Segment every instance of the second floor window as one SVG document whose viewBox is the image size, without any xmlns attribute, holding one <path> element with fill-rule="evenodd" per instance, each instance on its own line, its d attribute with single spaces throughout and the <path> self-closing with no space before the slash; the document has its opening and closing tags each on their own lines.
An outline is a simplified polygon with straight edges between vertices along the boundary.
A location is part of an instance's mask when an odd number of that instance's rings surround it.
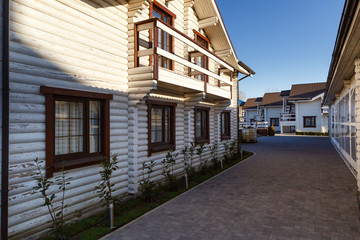
<svg viewBox="0 0 360 240">
<path fill-rule="evenodd" d="M 209 109 L 207 108 L 201 108 L 197 107 L 199 108 L 195 108 L 195 142 L 198 143 L 204 143 L 209 142 Z"/>
<path fill-rule="evenodd" d="M 194 29 L 195 40 L 198 44 L 207 49 L 209 48 L 209 40 L 204 36 L 195 30 Z M 208 57 L 206 56 L 197 56 L 199 57 L 194 57 L 194 63 L 197 65 L 202 67 L 203 68 L 208 69 L 208 63 L 209 65 Z M 205 75 L 203 74 L 196 74 L 198 75 L 194 75 L 194 77 L 200 80 L 204 81 L 205 79 Z"/>
<path fill-rule="evenodd" d="M 151 9 L 150 18 L 157 18 L 161 20 L 171 26 L 173 25 L 174 18 L 174 14 L 165 7 L 163 6 L 159 3 L 155 1 L 154 0 L 151 4 Z M 173 49 L 172 48 L 173 40 L 171 36 L 167 33 L 159 29 L 158 34 L 158 47 L 165 50 L 172 53 Z M 170 59 L 160 56 L 159 57 L 159 66 L 168 69 L 172 69 L 172 62 Z"/>
</svg>

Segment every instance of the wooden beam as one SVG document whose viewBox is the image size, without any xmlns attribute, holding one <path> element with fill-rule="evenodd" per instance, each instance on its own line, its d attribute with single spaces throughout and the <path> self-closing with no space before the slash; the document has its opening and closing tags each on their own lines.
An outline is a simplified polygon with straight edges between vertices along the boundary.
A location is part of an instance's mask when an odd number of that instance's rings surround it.
<svg viewBox="0 0 360 240">
<path fill-rule="evenodd" d="M 228 80 L 227 80 L 212 72 L 186 60 L 178 56 L 168 52 L 160 48 L 157 48 L 156 50 L 157 54 L 172 60 L 177 62 L 181 64 L 196 70 L 216 79 L 228 85 L 233 85 L 233 83 Z"/>
<path fill-rule="evenodd" d="M 199 27 L 202 29 L 204 29 L 208 27 L 212 27 L 217 25 L 219 21 L 219 18 L 216 16 L 208 18 L 204 19 L 201 19 L 199 22 Z"/>
<path fill-rule="evenodd" d="M 344 86 L 345 88 L 349 88 L 351 85 L 352 81 L 350 80 L 344 80 Z"/>
<path fill-rule="evenodd" d="M 234 68 L 229 64 L 219 57 L 213 53 L 204 48 L 199 45 L 182 33 L 166 25 L 160 21 L 159 20 L 155 22 L 157 27 L 183 42 L 189 46 L 204 54 L 206 56 L 213 60 L 217 63 L 227 68 L 232 71 L 234 71 Z"/>
</svg>

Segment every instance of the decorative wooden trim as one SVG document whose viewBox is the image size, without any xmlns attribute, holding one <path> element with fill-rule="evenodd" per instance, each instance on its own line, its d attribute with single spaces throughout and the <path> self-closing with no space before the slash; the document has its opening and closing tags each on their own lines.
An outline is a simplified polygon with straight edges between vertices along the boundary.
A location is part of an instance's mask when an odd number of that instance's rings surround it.
<svg viewBox="0 0 360 240">
<path fill-rule="evenodd" d="M 54 135 L 55 137 L 54 116 L 54 108 L 55 108 L 54 104 L 53 95 L 51 94 L 45 94 L 46 101 L 45 106 L 46 104 L 46 177 L 49 178 L 53 176 L 54 169 L 53 164 L 54 166 L 54 154 L 53 154 L 55 150 L 55 140 Z"/>
<path fill-rule="evenodd" d="M 148 156 L 150 157 L 154 152 L 158 152 L 168 150 L 171 148 L 175 149 L 176 145 L 176 109 L 177 103 L 168 102 L 164 102 L 155 100 L 147 100 L 146 103 L 148 107 L 147 111 L 148 115 L 148 119 L 147 123 L 148 127 Z M 161 144 L 155 145 L 151 143 L 151 137 L 152 133 L 151 124 L 151 109 L 153 105 L 171 107 L 170 112 L 171 117 L 170 122 L 170 133 L 171 143 L 169 144 Z"/>
<path fill-rule="evenodd" d="M 151 12 L 150 10 L 151 17 L 150 18 L 154 17 L 152 15 L 152 11 L 154 7 L 154 6 L 165 12 L 165 13 L 169 15 L 174 19 L 176 19 L 176 15 L 170 10 L 165 6 L 164 6 L 160 3 L 157 1 L 155 0 L 150 3 L 150 8 Z"/>
<path fill-rule="evenodd" d="M 201 48 L 204 50 L 210 55 L 217 59 L 216 62 L 221 65 L 224 66 L 231 71 L 234 71 L 235 68 L 230 64 L 224 60 L 214 53 L 205 48 L 196 42 L 188 36 L 182 32 L 175 28 L 170 26 L 171 30 L 185 38 L 187 40 L 192 42 L 192 44 L 199 45 L 197 46 Z M 150 22 L 155 22 L 157 21 L 165 25 L 165 26 L 169 26 L 169 25 L 160 19 L 156 19 L 152 18 L 154 19 L 150 19 L 142 21 L 135 23 L 138 25 L 144 24 Z M 186 42 L 185 44 L 187 44 Z"/>
<path fill-rule="evenodd" d="M 57 95 L 61 96 L 65 96 L 78 97 L 84 98 L 103 99 L 111 100 L 113 99 L 113 95 L 112 94 L 108 94 L 95 92 L 84 91 L 76 90 L 61 88 L 54 87 L 40 86 L 40 91 L 41 93 Z"/>
<path fill-rule="evenodd" d="M 199 32 L 194 29 L 193 28 L 194 35 L 194 37 L 195 43 L 199 38 L 203 40 L 207 43 L 207 49 L 209 49 L 210 43 L 208 38 L 207 38 Z M 203 67 L 208 70 L 209 70 L 209 58 L 206 56 L 202 56 L 203 62 L 204 60 L 204 65 Z M 205 84 L 209 82 L 209 76 L 205 74 L 203 74 L 204 78 L 204 88 L 205 94 L 207 91 L 207 84 Z"/>
<path fill-rule="evenodd" d="M 150 3 L 149 12 L 150 10 L 149 17 L 149 22 L 154 21 L 153 16 L 153 12 L 154 8 L 158 8 L 158 9 L 171 17 L 170 20 L 170 25 L 173 29 L 175 25 L 175 23 L 176 15 L 166 7 L 164 6 L 160 3 L 155 0 Z M 158 47 L 158 30 L 155 26 L 154 29 L 155 30 L 151 29 L 149 31 L 149 42 L 153 42 L 153 32 L 154 30 L 154 44 L 153 44 L 155 48 Z M 170 45 L 170 52 L 173 53 L 175 48 L 174 43 L 174 37 L 169 34 L 171 44 Z M 170 60 L 170 70 L 174 70 L 174 68 L 175 64 L 173 60 Z M 159 64 L 157 59 L 156 66 L 155 65 L 155 61 L 154 64 L 154 71 L 158 71 Z M 152 63 L 152 56 L 150 56 L 149 60 L 150 66 Z M 156 19 L 158 20 L 167 25 L 169 24 L 165 22 L 160 19 Z M 158 57 L 154 55 L 154 58 L 156 58 L 159 58 Z"/>
<path fill-rule="evenodd" d="M 138 40 L 140 36 L 138 31 L 137 30 L 137 24 L 134 24 L 134 37 L 135 35 L 134 41 L 134 45 L 135 49 L 134 54 L 134 68 L 139 67 L 139 61 L 138 54 L 139 48 L 139 44 Z"/>
<path fill-rule="evenodd" d="M 316 116 L 303 116 L 303 128 L 316 128 Z M 313 118 L 314 120 L 314 126 L 305 126 L 305 119 L 307 118 Z"/>
</svg>

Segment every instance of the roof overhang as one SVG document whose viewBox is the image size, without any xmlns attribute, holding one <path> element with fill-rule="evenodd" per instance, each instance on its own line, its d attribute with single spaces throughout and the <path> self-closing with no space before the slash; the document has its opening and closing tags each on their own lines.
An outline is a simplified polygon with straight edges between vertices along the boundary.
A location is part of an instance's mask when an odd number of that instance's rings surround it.
<svg viewBox="0 0 360 240">
<path fill-rule="evenodd" d="M 345 3 L 344 8 L 339 27 L 335 45 L 327 79 L 327 88 L 323 103 L 325 105 L 330 105 L 332 101 L 336 98 L 336 94 L 340 93 L 344 87 L 345 81 L 353 78 L 355 65 L 354 64 L 355 59 L 360 57 L 360 46 L 358 43 L 360 40 L 360 23 L 360 0 L 347 0 Z"/>
<path fill-rule="evenodd" d="M 200 23 L 201 21 L 204 23 L 202 26 L 210 40 L 215 53 L 228 62 L 239 72 L 245 75 L 253 75 L 256 73 L 243 63 L 239 61 L 231 40 L 228 33 L 226 28 L 222 17 L 217 4 L 215 0 L 194 0 L 194 8 L 198 16 Z"/>
</svg>

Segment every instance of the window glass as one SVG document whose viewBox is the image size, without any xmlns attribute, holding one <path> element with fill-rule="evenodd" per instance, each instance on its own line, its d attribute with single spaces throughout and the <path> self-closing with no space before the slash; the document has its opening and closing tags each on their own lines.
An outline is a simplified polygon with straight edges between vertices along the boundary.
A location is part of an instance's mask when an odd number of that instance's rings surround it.
<svg viewBox="0 0 360 240">
<path fill-rule="evenodd" d="M 152 127 L 151 131 L 152 135 L 152 143 L 157 143 L 162 142 L 162 135 L 163 131 L 162 126 L 163 128 L 162 119 L 162 108 L 158 106 L 153 106 L 151 110 L 151 127 Z"/>
<path fill-rule="evenodd" d="M 90 153 L 99 152 L 101 151 L 101 143 L 100 145 L 101 139 L 101 128 L 100 107 L 101 105 L 99 101 L 89 101 L 90 110 L 89 111 L 89 116 L 90 136 Z"/>
<path fill-rule="evenodd" d="M 83 152 L 83 133 L 84 123 L 83 112 L 84 104 L 80 102 L 60 101 L 55 101 L 55 155 L 61 155 L 80 152 Z"/>
<path fill-rule="evenodd" d="M 355 96 L 356 92 L 355 91 L 357 90 L 353 89 L 351 92 L 351 122 L 355 122 L 356 115 L 355 114 L 355 108 L 356 110 L 355 106 L 356 102 L 355 101 Z"/>
<path fill-rule="evenodd" d="M 196 142 L 204 142 L 208 141 L 209 136 L 208 131 L 209 130 L 208 125 L 208 110 L 200 109 L 195 109 L 195 132 Z"/>
<path fill-rule="evenodd" d="M 221 116 L 221 137 L 224 138 L 229 138 L 230 136 L 230 112 L 223 112 Z"/>
</svg>

